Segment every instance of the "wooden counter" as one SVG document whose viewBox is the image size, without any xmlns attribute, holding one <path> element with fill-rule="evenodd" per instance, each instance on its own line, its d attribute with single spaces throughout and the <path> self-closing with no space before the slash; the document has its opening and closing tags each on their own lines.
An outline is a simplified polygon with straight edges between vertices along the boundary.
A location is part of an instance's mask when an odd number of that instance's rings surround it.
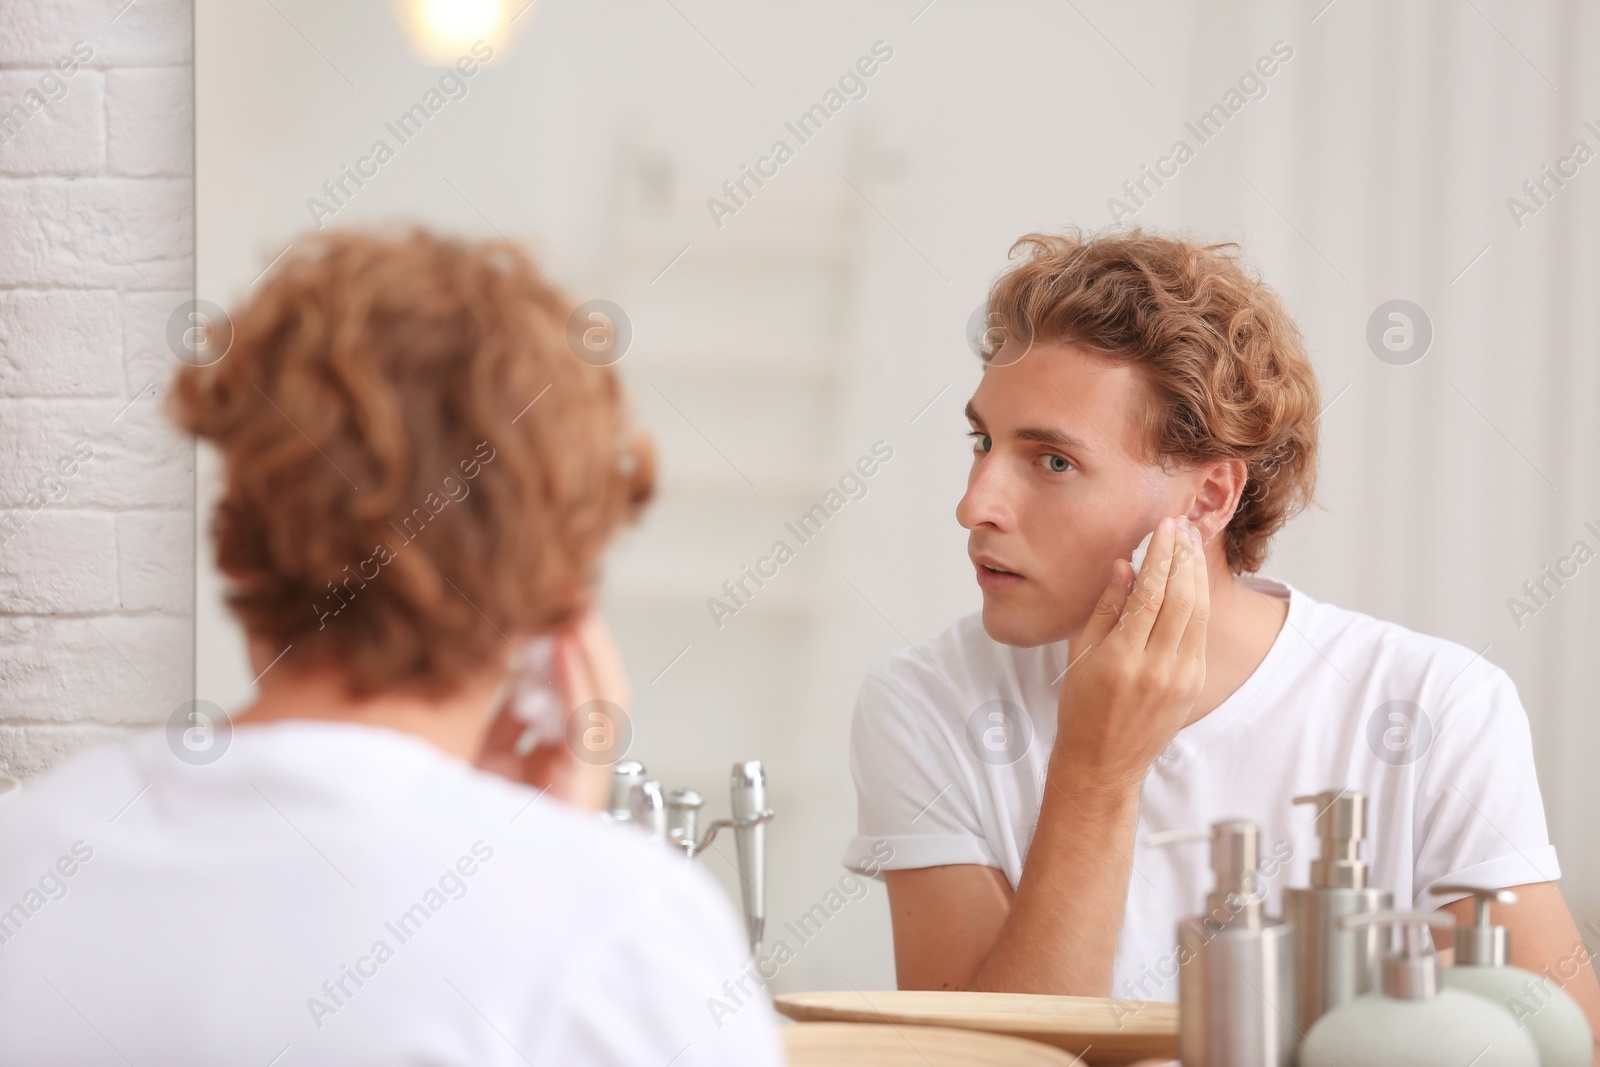
<svg viewBox="0 0 1600 1067">
<path fill-rule="evenodd" d="M 1006 1035 L 1044 1043 L 1082 1057 L 1090 1065 L 1121 1065 L 1144 1059 L 1176 1058 L 1177 1054 L 1177 1006 L 1169 1003 L 1025 994 L 924 991 L 851 991 L 784 994 L 774 998 L 775 1008 L 786 1017 L 803 1022 L 844 1022 L 947 1027 Z"/>
</svg>

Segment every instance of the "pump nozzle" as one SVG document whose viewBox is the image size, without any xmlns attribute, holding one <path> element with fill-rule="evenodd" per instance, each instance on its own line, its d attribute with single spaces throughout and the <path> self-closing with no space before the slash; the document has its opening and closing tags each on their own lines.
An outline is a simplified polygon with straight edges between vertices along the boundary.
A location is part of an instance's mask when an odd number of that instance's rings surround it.
<svg viewBox="0 0 1600 1067">
<path fill-rule="evenodd" d="M 1207 895 L 1207 912 L 1213 916 L 1231 916 L 1229 922 L 1237 921 L 1249 927 L 1259 927 L 1262 923 L 1262 905 L 1265 894 L 1258 882 L 1260 830 L 1256 824 L 1245 820 L 1224 820 L 1214 824 L 1210 830 L 1188 829 L 1161 832 L 1146 836 L 1145 844 L 1156 847 L 1211 841 L 1211 864 L 1216 881 L 1214 890 Z"/>
<path fill-rule="evenodd" d="M 1339 920 L 1340 928 L 1347 930 L 1370 926 L 1402 927 L 1405 931 L 1400 954 L 1386 957 L 1383 962 L 1382 988 L 1385 995 L 1401 999 L 1430 999 L 1437 995 L 1439 987 L 1439 970 L 1438 959 L 1427 931 L 1429 927 L 1450 928 L 1455 926 L 1454 916 L 1445 912 L 1429 912 L 1406 910 L 1390 910 L 1348 915 Z"/>
<path fill-rule="evenodd" d="M 1474 966 L 1506 966 L 1509 956 L 1509 932 L 1506 927 L 1491 925 L 1491 909 L 1493 904 L 1510 905 L 1517 903 L 1516 893 L 1506 889 L 1486 889 L 1454 884 L 1432 886 L 1429 890 L 1430 895 L 1467 894 L 1475 900 L 1475 922 L 1468 926 L 1458 926 L 1454 933 L 1455 964 Z"/>
<path fill-rule="evenodd" d="M 1359 857 L 1360 842 L 1367 836 L 1367 797 L 1348 788 L 1293 798 L 1293 804 L 1312 804 L 1316 806 L 1315 825 L 1320 844 L 1320 856 L 1311 863 L 1311 885 L 1315 888 L 1339 888 L 1362 889 L 1367 887 L 1368 867 Z"/>
</svg>

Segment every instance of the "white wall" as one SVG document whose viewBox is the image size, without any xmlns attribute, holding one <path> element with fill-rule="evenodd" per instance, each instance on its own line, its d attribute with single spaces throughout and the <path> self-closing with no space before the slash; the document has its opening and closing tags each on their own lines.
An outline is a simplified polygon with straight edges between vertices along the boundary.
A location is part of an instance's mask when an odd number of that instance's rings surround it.
<svg viewBox="0 0 1600 1067">
<path fill-rule="evenodd" d="M 120 734 L 132 725 L 162 721 L 191 695 L 193 681 L 192 448 L 165 425 L 158 400 L 176 363 L 164 339 L 168 316 L 193 294 L 191 14 L 188 0 L 145 0 L 123 11 L 126 0 L 6 0 L 0 11 L 0 313 L 0 766 L 26 777 L 88 740 Z"/>
<path fill-rule="evenodd" d="M 829 634 L 805 634 L 759 600 L 738 629 L 714 632 L 656 688 L 648 683 L 675 649 L 653 629 L 618 620 L 638 691 L 641 752 L 681 747 L 826 763 L 819 794 L 784 798 L 809 817 L 774 826 L 775 920 L 788 918 L 830 884 L 854 815 L 843 764 L 853 686 L 871 661 L 937 632 L 976 603 L 953 513 L 968 462 L 959 411 L 978 374 L 961 332 L 1015 237 L 1029 229 L 1110 223 L 1107 203 L 1280 38 L 1295 57 L 1136 217 L 1145 224 L 1242 242 L 1300 319 L 1328 401 L 1320 505 L 1285 530 L 1266 570 L 1321 598 L 1461 641 L 1512 672 L 1530 714 L 1551 823 L 1578 920 L 1600 917 L 1600 869 L 1590 814 L 1600 803 L 1592 762 L 1600 746 L 1588 696 L 1600 688 L 1600 571 L 1591 565 L 1519 629 L 1505 601 L 1599 523 L 1596 338 L 1600 163 L 1593 163 L 1518 229 L 1505 200 L 1581 135 L 1583 119 L 1600 120 L 1600 12 L 1573 4 L 1384 5 L 1376 0 L 1297 4 L 814 3 L 785 9 L 715 0 L 542 0 L 518 22 L 519 38 L 335 217 L 340 225 L 416 218 L 446 229 L 523 238 L 582 296 L 603 295 L 617 148 L 633 124 L 651 129 L 677 162 L 680 198 L 692 207 L 759 154 L 878 38 L 896 49 L 869 92 L 784 168 L 778 182 L 837 182 L 851 132 L 873 124 L 900 190 L 873 204 L 867 266 L 850 293 L 858 318 L 854 393 L 828 416 L 835 426 L 815 465 L 839 468 L 879 436 L 895 442 L 896 458 L 865 499 L 837 519 L 835 546 L 794 576 L 839 608 Z M 229 303 L 311 218 L 304 203 L 435 78 L 410 60 L 384 8 L 279 0 L 278 8 L 200 0 L 200 295 Z M 887 925 L 881 894 L 843 913 L 780 979 L 780 988 L 890 984 Z M 751 385 L 678 397 L 724 451 L 761 451 L 765 424 L 794 416 L 794 395 Z M 650 353 L 695 340 L 641 310 L 638 349 L 628 366 L 645 420 L 671 445 L 667 473 L 718 460 L 647 392 Z M 1372 309 L 1396 296 L 1421 303 L 1435 324 L 1433 350 L 1409 368 L 1380 363 L 1363 339 Z M 228 704 L 249 688 L 221 627 L 201 626 L 201 695 Z M 706 215 L 680 270 L 778 207 L 764 192 L 719 231 Z M 625 541 L 620 559 L 680 565 L 650 521 Z M 738 280 L 705 278 L 702 296 L 743 312 Z M 702 511 L 707 529 L 748 524 L 754 505 Z M 770 665 L 757 631 L 788 637 L 794 655 Z M 699 596 L 676 605 L 691 626 Z"/>
</svg>

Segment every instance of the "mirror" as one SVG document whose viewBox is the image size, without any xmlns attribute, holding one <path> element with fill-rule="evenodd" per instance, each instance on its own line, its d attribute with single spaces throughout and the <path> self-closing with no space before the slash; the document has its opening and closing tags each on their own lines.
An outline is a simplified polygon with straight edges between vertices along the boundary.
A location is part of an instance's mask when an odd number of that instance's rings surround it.
<svg viewBox="0 0 1600 1067">
<path fill-rule="evenodd" d="M 1600 878 L 1584 813 L 1594 808 L 1592 693 L 1596 580 L 1585 571 L 1530 619 L 1506 605 L 1577 539 L 1600 546 L 1592 509 L 1594 327 L 1582 308 L 1597 279 L 1593 251 L 1570 240 L 1600 188 L 1586 166 L 1540 195 L 1526 188 L 1575 138 L 1600 145 L 1579 114 L 1597 98 L 1564 44 L 1574 13 L 1498 5 L 1398 10 L 1358 0 L 1290 6 L 822 2 L 787 8 L 720 3 L 484 0 L 435 18 L 433 5 L 196 2 L 197 296 L 230 307 L 309 229 L 406 223 L 519 241 L 583 307 L 597 344 L 621 348 L 616 365 L 661 455 L 660 497 L 610 555 L 602 600 L 637 693 L 630 752 L 668 785 L 694 787 L 720 810 L 732 761 L 762 759 L 770 789 L 768 934 L 795 949 L 771 990 L 891 988 L 895 980 L 884 888 L 842 884 L 841 852 L 856 823 L 848 755 L 851 711 L 863 673 L 892 652 L 931 638 L 981 604 L 954 512 L 972 460 L 961 408 L 980 380 L 972 327 L 1013 240 L 1028 231 L 1135 223 L 1243 244 L 1304 329 L 1323 392 L 1321 501 L 1276 538 L 1270 571 L 1325 599 L 1483 650 L 1517 679 L 1531 723 L 1550 823 L 1575 915 L 1600 912 Z M 198 462 L 196 696 L 232 708 L 254 683 L 205 546 L 217 464 L 203 449 Z M 1388 343 L 1380 311 L 1395 300 L 1417 309 L 1430 339 Z M 736 898 L 731 851 L 706 860 Z"/>
</svg>

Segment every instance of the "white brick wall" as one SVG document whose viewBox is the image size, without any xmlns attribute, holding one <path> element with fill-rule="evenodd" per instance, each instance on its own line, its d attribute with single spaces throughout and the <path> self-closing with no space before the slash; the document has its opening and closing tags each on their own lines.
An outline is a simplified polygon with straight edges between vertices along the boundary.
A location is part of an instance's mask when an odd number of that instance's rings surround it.
<svg viewBox="0 0 1600 1067">
<path fill-rule="evenodd" d="M 0 767 L 26 776 L 36 773 L 81 745 L 164 719 L 193 692 L 193 449 L 164 420 L 160 401 L 177 362 L 166 349 L 166 319 L 193 291 L 192 6 L 189 0 L 3 0 L 0 4 L 0 542 Z"/>
</svg>

